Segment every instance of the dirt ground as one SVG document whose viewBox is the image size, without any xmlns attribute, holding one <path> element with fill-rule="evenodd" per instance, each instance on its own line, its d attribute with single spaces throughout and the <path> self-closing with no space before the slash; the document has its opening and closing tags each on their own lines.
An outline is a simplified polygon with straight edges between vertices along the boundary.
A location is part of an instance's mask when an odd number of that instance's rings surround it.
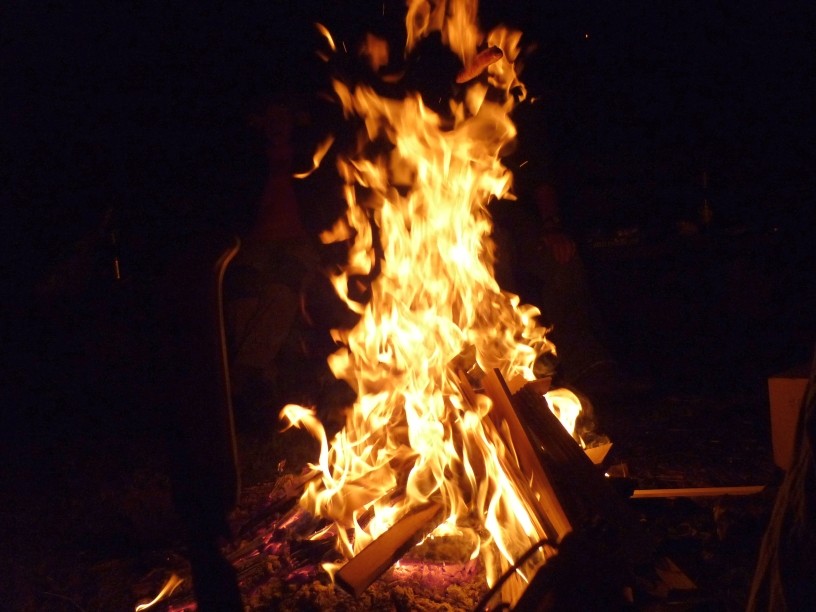
<svg viewBox="0 0 816 612">
<path fill-rule="evenodd" d="M 3 550 L 0 582 L 9 609 L 22 611 L 131 611 L 137 602 L 149 598 L 173 570 L 188 579 L 171 602 L 189 602 L 189 577 L 179 520 L 172 505 L 166 453 L 154 421 L 142 415 L 106 416 L 79 403 L 88 390 L 80 388 L 64 405 L 65 412 L 42 421 L 37 433 L 12 445 L 2 510 Z M 663 393 L 657 390 L 647 396 L 598 407 L 603 427 L 615 444 L 605 464 L 613 473 L 629 475 L 628 485 L 637 488 L 768 485 L 766 491 L 752 496 L 661 499 L 633 499 L 627 502 L 642 524 L 659 542 L 658 555 L 670 558 L 697 587 L 691 590 L 669 591 L 644 581 L 638 587 L 636 607 L 646 610 L 738 610 L 744 607 L 760 539 L 772 504 L 779 475 L 772 462 L 767 399 L 759 385 L 755 390 L 714 395 Z M 232 519 L 235 528 L 254 517 L 248 508 L 263 509 L 259 503 L 281 475 L 292 471 L 315 450 L 309 441 L 294 434 L 244 436 L 238 440 L 246 483 L 241 511 Z M 355 609 L 353 600 L 325 585 L 325 580 L 295 585 L 271 581 L 267 589 L 285 589 L 301 605 L 310 600 L 314 609 Z M 392 589 L 386 589 L 388 609 L 467 609 L 474 594 L 445 602 L 445 597 L 394 604 Z M 281 602 L 268 592 L 264 598 L 256 594 L 250 609 L 275 609 Z"/>
<path fill-rule="evenodd" d="M 3 495 L 0 504 L 0 588 L 7 609 L 23 612 L 126 611 L 153 595 L 172 571 L 186 578 L 173 601 L 184 603 L 190 584 L 180 520 L 173 506 L 170 484 L 166 407 L 157 402 L 152 365 L 156 334 L 140 305 L 145 300 L 135 289 L 97 300 L 77 299 L 49 305 L 48 312 L 18 313 L 22 324 L 6 344 L 15 357 L 5 370 L 13 384 L 8 411 L 4 412 Z M 767 485 L 766 491 L 750 496 L 627 500 L 627 504 L 659 544 L 657 554 L 672 560 L 697 587 L 690 590 L 668 590 L 644 578 L 636 587 L 636 608 L 647 610 L 741 610 L 745 603 L 759 545 L 781 475 L 772 461 L 766 371 L 771 361 L 714 359 L 717 345 L 712 343 L 712 353 L 704 363 L 689 362 L 683 355 L 652 372 L 652 389 L 634 396 L 617 395 L 595 403 L 600 428 L 614 443 L 604 465 L 610 473 L 629 476 L 622 489 Z M 248 520 L 275 520 L 275 516 L 264 517 L 261 500 L 282 476 L 318 455 L 313 441 L 298 432 L 277 433 L 278 425 L 272 416 L 239 430 L 238 449 L 244 486 L 241 508 L 231 520 L 236 531 Z M 357 604 L 320 581 L 282 584 L 271 557 L 264 570 L 270 579 L 263 597 L 247 603 L 251 609 L 275 609 L 275 589 L 285 588 L 294 600 L 315 609 L 353 609 Z M 475 593 L 412 604 L 385 582 L 377 585 L 388 598 L 377 604 L 384 609 L 469 609 Z M 695 367 L 707 369 L 699 385 L 693 384 Z M 643 351 L 640 364 L 649 362 L 650 351 Z M 713 379 L 730 384 L 702 384 Z"/>
</svg>

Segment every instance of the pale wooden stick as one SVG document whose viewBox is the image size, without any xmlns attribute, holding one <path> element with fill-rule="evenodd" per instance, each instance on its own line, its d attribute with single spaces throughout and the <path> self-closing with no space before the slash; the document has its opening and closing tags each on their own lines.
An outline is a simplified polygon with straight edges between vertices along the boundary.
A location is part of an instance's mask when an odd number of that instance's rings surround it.
<svg viewBox="0 0 816 612">
<path fill-rule="evenodd" d="M 515 490 L 532 513 L 531 517 L 539 539 L 546 538 L 553 541 L 560 540 L 561 536 L 557 531 L 545 508 L 555 507 L 557 512 L 563 513 L 558 500 L 540 487 L 530 486 L 530 478 L 516 462 L 516 457 L 509 452 L 498 458 L 503 471 L 512 482 Z M 527 584 L 519 585 L 517 578 L 505 581 L 500 590 L 500 602 L 515 604 L 521 595 L 521 591 Z M 478 400 L 477 395 L 464 374 L 460 370 L 459 377 L 464 399 L 474 407 Z M 493 416 L 483 421 L 483 425 L 488 438 L 495 436 L 501 436 L 497 417 Z M 494 414 L 496 410 L 495 402 L 490 414 Z M 549 389 L 549 378 L 544 382 Z M 548 557 L 555 553 L 551 551 L 546 553 Z M 510 398 L 505 393 L 503 397 Z"/>
<path fill-rule="evenodd" d="M 336 582 L 345 590 L 354 596 L 359 597 L 367 587 L 392 565 L 409 549 L 436 526 L 435 519 L 440 512 L 442 506 L 433 502 L 399 519 L 390 529 L 373 541 L 344 565 L 335 576 Z"/>
<path fill-rule="evenodd" d="M 559 541 L 572 530 L 572 526 L 552 486 L 551 482 L 538 458 L 533 446 L 512 404 L 510 392 L 495 370 L 489 370 L 484 378 L 485 391 L 494 403 L 489 415 L 497 430 L 502 431 L 501 422 L 506 422 L 513 448 L 518 458 L 520 467 L 523 473 L 532 476 L 532 487 L 538 499 L 538 506 L 555 532 L 546 534 Z"/>
<path fill-rule="evenodd" d="M 766 488 L 763 484 L 754 486 L 742 486 L 708 487 L 674 488 L 656 489 L 637 489 L 632 493 L 631 498 L 635 499 L 640 498 L 661 498 L 684 497 L 704 497 L 730 495 L 753 495 L 761 492 Z"/>
</svg>

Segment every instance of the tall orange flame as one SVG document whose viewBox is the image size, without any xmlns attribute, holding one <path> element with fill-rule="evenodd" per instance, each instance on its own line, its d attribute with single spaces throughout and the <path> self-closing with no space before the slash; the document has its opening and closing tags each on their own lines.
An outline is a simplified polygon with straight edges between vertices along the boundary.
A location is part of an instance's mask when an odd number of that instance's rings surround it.
<svg viewBox="0 0 816 612">
<path fill-rule="evenodd" d="M 476 25 L 477 2 L 410 0 L 407 12 L 407 52 L 432 31 L 441 31 L 444 42 L 468 65 L 483 45 L 501 48 L 502 58 L 487 67 L 484 78 L 474 79 L 461 100 L 451 100 L 448 118 L 429 110 L 418 92 L 399 100 L 380 97 L 371 87 L 334 82 L 334 92 L 348 118 L 359 119 L 363 127 L 357 150 L 339 159 L 337 168 L 345 184 L 346 214 L 323 239 L 326 243 L 355 236 L 345 269 L 332 280 L 337 292 L 361 318 L 353 329 L 332 332 L 341 347 L 329 360 L 333 373 L 356 389 L 357 399 L 342 430 L 329 442 L 313 410 L 287 405 L 280 415 L 292 425 L 306 427 L 322 444 L 316 468 L 322 477 L 309 485 L 300 503 L 309 511 L 337 522 L 340 551 L 349 559 L 411 509 L 433 499 L 444 506 L 446 519 L 435 533 L 457 533 L 473 525 L 481 543 L 473 555 L 482 555 L 489 585 L 541 536 L 541 527 L 505 468 L 514 457 L 495 430 L 485 425 L 491 401 L 480 395 L 475 402 L 465 401 L 457 370 L 499 368 L 506 378 L 532 379 L 536 357 L 554 349 L 536 321 L 537 309 L 519 304 L 518 297 L 502 291 L 492 274 L 495 258 L 488 203 L 495 198 L 511 197 L 512 175 L 500 162 L 501 153 L 517 134 L 509 114 L 521 89 L 514 67 L 521 34 L 501 28 L 484 36 Z M 367 302 L 356 302 L 347 291 L 351 275 L 370 275 L 376 269 Z M 370 142 L 388 143 L 371 156 Z M 361 526 L 362 514 L 372 518 Z"/>
</svg>

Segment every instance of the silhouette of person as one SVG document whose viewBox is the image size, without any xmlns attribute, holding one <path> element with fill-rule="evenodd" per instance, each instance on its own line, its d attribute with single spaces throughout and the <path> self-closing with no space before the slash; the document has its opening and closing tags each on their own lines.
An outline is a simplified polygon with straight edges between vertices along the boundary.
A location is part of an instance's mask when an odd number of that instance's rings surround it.
<svg viewBox="0 0 816 612">
<path fill-rule="evenodd" d="M 490 206 L 495 223 L 494 238 L 498 248 L 497 279 L 502 288 L 520 295 L 522 301 L 536 305 L 541 312 L 540 322 L 552 328 L 548 336 L 556 346 L 556 360 L 542 362 L 540 375 L 555 375 L 556 383 L 577 388 L 595 399 L 617 392 L 626 380 L 603 341 L 604 333 L 601 317 L 593 299 L 585 268 L 575 241 L 562 223 L 557 191 L 550 182 L 541 181 L 526 189 L 522 186 L 518 202 L 499 201 Z"/>
</svg>

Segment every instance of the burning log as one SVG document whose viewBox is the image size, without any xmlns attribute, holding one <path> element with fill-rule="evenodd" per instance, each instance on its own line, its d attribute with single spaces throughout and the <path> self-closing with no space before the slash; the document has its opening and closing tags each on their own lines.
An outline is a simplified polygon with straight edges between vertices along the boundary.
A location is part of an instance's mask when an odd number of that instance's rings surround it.
<svg viewBox="0 0 816 612">
<path fill-rule="evenodd" d="M 457 74 L 456 83 L 460 84 L 465 83 L 479 76 L 492 64 L 498 61 L 505 56 L 499 47 L 493 46 L 482 51 L 476 55 L 470 64 L 465 67 Z"/>
<path fill-rule="evenodd" d="M 484 381 L 485 391 L 493 402 L 493 407 L 490 413 L 491 420 L 499 432 L 503 430 L 502 423 L 506 424 L 512 446 L 518 458 L 519 465 L 524 473 L 531 475 L 531 480 L 523 490 L 529 487 L 533 492 L 538 503 L 533 506 L 539 509 L 545 523 L 551 526 L 549 536 L 559 541 L 572 530 L 572 525 L 559 501 L 548 476 L 544 470 L 525 427 L 520 420 L 512 404 L 510 393 L 500 373 L 488 373 Z"/>
<path fill-rule="evenodd" d="M 345 564 L 338 572 L 335 578 L 337 583 L 349 593 L 358 597 L 379 577 L 411 548 L 437 525 L 436 519 L 442 509 L 441 505 L 434 503 L 404 517 Z M 539 538 L 556 542 L 570 530 L 565 514 L 547 480 L 546 474 L 540 470 L 529 442 L 524 436 L 523 428 L 519 423 L 515 435 L 526 442 L 527 461 L 516 466 L 511 456 L 499 457 L 500 467 L 513 483 L 514 489 L 530 508 L 535 511 L 536 527 Z M 479 399 L 464 374 L 460 372 L 460 380 L 464 401 L 473 407 Z M 502 601 L 515 601 L 519 596 L 512 591 L 518 586 L 508 582 L 501 590 Z M 498 418 L 484 421 L 485 430 L 490 437 L 503 427 Z M 529 477 L 525 476 L 529 467 L 535 474 L 532 488 Z M 507 420 L 515 417 L 510 405 Z"/>
<path fill-rule="evenodd" d="M 440 504 L 432 503 L 398 520 L 392 527 L 356 555 L 339 570 L 336 576 L 337 583 L 345 590 L 356 597 L 360 596 L 371 583 L 436 526 L 435 520 L 441 509 Z"/>
<path fill-rule="evenodd" d="M 528 506 L 533 509 L 540 524 L 539 536 L 557 542 L 572 529 L 546 474 L 542 471 L 531 444 L 509 401 L 509 396 L 501 391 L 488 395 L 494 404 L 484 425 L 489 433 L 507 431 L 505 442 L 515 453 L 518 465 L 513 464 L 508 458 L 501 459 L 501 466 L 505 473 L 513 480 L 514 488 L 525 500 Z M 464 397 L 472 406 L 477 404 L 477 395 L 464 372 L 459 372 L 459 379 Z M 549 388 L 551 379 L 541 379 L 530 383 L 544 394 Z M 524 474 L 532 474 L 532 479 L 524 476 Z M 492 384 L 495 379 L 491 379 L 487 384 Z M 518 388 L 524 385 L 519 383 Z"/>
<path fill-rule="evenodd" d="M 352 595 L 359 596 L 379 577 L 423 537 L 436 526 L 436 519 L 442 509 L 441 505 L 434 503 L 404 517 L 350 560 L 338 572 L 335 578 L 337 583 Z M 571 529 L 552 488 L 548 486 L 547 476 L 536 463 L 534 453 L 529 441 L 524 438 L 523 427 L 519 424 L 515 435 L 526 441 L 527 462 L 517 465 L 510 455 L 499 458 L 501 469 L 513 483 L 514 490 L 534 512 L 538 537 L 555 542 Z M 475 408 L 479 398 L 462 372 L 460 382 L 464 401 Z M 488 438 L 497 435 L 502 426 L 500 419 L 487 419 L 483 422 Z M 501 590 L 502 601 L 515 601 L 519 595 L 513 591 L 519 586 L 508 582 Z M 535 474 L 533 488 L 527 475 L 529 467 Z M 507 420 L 514 418 L 514 414 L 510 405 Z"/>
<path fill-rule="evenodd" d="M 618 551 L 624 559 L 634 563 L 645 563 L 651 555 L 654 547 L 642 530 L 628 507 L 551 411 L 545 398 L 533 388 L 525 387 L 512 396 L 500 373 L 496 369 L 486 375 L 485 386 L 495 403 L 501 406 L 501 417 L 507 419 L 514 443 L 525 438 L 530 442 L 538 468 L 532 468 L 544 474 L 552 489 L 545 499 L 557 500 L 547 511 L 555 513 L 561 507 L 565 524 L 577 528 L 602 523 L 612 528 L 610 533 L 617 542 Z M 524 457 L 525 466 L 530 465 L 531 457 Z M 514 415 L 517 424 L 510 425 Z"/>
</svg>

